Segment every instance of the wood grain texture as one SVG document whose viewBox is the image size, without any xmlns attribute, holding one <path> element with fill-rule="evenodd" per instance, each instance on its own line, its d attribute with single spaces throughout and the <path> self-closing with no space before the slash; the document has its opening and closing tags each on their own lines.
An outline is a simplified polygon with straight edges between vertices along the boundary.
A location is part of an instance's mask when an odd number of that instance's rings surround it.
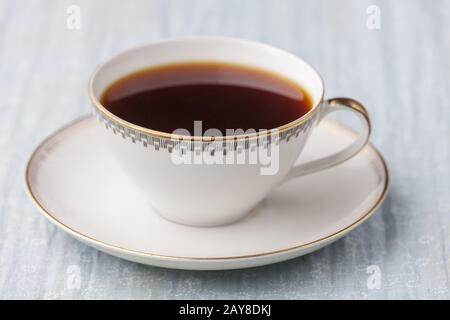
<svg viewBox="0 0 450 320">
<path fill-rule="evenodd" d="M 1 0 L 0 8 L 0 298 L 156 298 L 274 298 L 301 299 L 450 298 L 450 112 L 448 98 L 450 91 L 450 1 L 401 0 L 397 1 L 312 1 L 279 0 L 269 1 L 131 1 L 127 5 L 118 1 L 23 1 Z M 59 230 L 38 214 L 24 192 L 23 171 L 28 155 L 42 139 L 66 122 L 89 111 L 86 84 L 92 69 L 113 54 L 133 46 L 164 38 L 188 35 L 225 35 L 259 40 L 293 52 L 308 60 L 323 76 L 328 97 L 339 95 L 350 96 L 365 103 L 372 117 L 374 127 L 372 141 L 386 156 L 392 177 L 391 189 L 385 203 L 370 220 L 341 240 L 317 252 L 283 263 L 254 269 L 219 272 L 176 271 L 144 266 L 114 258 L 84 245 Z M 81 30 L 70 30 L 66 28 L 67 7 L 73 3 L 81 8 Z M 369 30 L 366 26 L 367 6 L 377 4 L 381 11 L 381 30 Z M 379 266 L 383 283 L 380 289 L 369 289 L 367 267 Z"/>
</svg>

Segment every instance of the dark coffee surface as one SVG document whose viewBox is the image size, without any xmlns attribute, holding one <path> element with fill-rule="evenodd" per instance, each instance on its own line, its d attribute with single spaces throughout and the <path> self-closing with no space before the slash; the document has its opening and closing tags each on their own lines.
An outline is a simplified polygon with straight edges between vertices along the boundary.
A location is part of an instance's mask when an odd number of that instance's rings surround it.
<svg viewBox="0 0 450 320">
<path fill-rule="evenodd" d="M 202 121 L 202 133 L 211 128 L 218 129 L 225 135 L 227 129 L 259 130 L 276 128 L 299 118 L 312 109 L 312 101 L 307 93 L 296 84 L 284 78 L 266 71 L 235 65 L 205 62 L 168 65 L 144 70 L 131 74 L 113 83 L 102 95 L 101 102 L 109 111 L 128 122 L 147 128 L 170 133 L 181 128 L 189 130 L 190 134 L 194 134 L 194 121 Z"/>
</svg>

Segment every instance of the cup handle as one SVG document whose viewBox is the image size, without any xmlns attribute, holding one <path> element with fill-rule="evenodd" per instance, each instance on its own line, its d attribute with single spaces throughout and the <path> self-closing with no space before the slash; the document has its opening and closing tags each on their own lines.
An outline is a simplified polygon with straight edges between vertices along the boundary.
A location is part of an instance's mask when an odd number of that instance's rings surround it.
<svg viewBox="0 0 450 320">
<path fill-rule="evenodd" d="M 318 123 L 330 113 L 335 111 L 344 110 L 350 111 L 356 114 L 362 122 L 363 128 L 358 137 L 354 142 L 344 149 L 334 154 L 315 160 L 295 166 L 290 171 L 284 181 L 290 180 L 290 179 L 319 171 L 339 164 L 351 158 L 361 151 L 363 147 L 367 144 L 371 130 L 371 125 L 369 116 L 367 111 L 362 104 L 357 101 L 350 98 L 333 98 L 326 101 L 323 105 Z"/>
</svg>

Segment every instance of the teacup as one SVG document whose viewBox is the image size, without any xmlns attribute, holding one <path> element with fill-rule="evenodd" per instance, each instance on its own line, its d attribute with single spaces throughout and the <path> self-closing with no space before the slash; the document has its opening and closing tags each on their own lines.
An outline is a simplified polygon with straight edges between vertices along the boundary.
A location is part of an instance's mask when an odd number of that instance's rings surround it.
<svg viewBox="0 0 450 320">
<path fill-rule="evenodd" d="M 200 37 L 184 39 L 161 41 L 129 50 L 114 57 L 97 69 L 89 81 L 89 95 L 94 107 L 94 111 L 101 125 L 105 141 L 126 172 L 135 182 L 156 212 L 167 219 L 178 223 L 197 226 L 214 226 L 231 223 L 244 217 L 277 186 L 289 179 L 322 170 L 347 160 L 359 152 L 367 143 L 371 129 L 368 113 L 360 103 L 350 98 L 323 99 L 324 85 L 318 73 L 308 64 L 297 56 L 269 45 L 241 39 L 214 37 Z M 109 112 L 100 102 L 101 95 L 111 83 L 129 74 L 149 67 L 188 61 L 215 61 L 250 66 L 279 74 L 306 89 L 312 98 L 313 106 L 310 111 L 298 119 L 268 131 L 221 137 L 195 136 L 183 136 L 142 127 L 124 120 Z M 345 149 L 320 159 L 294 166 L 315 126 L 328 114 L 337 110 L 348 110 L 357 115 L 362 123 L 362 129 L 357 139 Z M 253 155 L 269 155 L 269 161 L 223 161 L 223 159 L 251 159 Z M 203 161 L 184 162 L 186 154 Z"/>
</svg>

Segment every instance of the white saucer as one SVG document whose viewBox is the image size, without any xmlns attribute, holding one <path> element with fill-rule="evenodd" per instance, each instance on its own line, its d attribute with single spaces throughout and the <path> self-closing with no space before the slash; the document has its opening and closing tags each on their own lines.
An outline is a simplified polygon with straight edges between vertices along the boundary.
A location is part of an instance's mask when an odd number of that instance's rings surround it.
<svg viewBox="0 0 450 320">
<path fill-rule="evenodd" d="M 273 263 L 297 257 L 318 249 L 338 239 L 368 219 L 383 201 L 388 188 L 388 172 L 383 158 L 375 148 L 369 145 L 359 154 L 347 162 L 324 171 L 293 180 L 279 187 L 248 216 L 239 222 L 225 226 L 206 228 L 184 226 L 169 222 L 152 212 L 141 192 L 123 172 L 104 146 L 97 132 L 98 128 L 93 117 L 84 117 L 64 127 L 45 140 L 32 155 L 26 169 L 26 187 L 31 198 L 44 215 L 53 223 L 76 238 L 98 249 L 121 258 L 150 265 L 183 269 L 230 269 L 251 267 Z M 331 120 L 324 120 L 314 132 L 302 155 L 302 160 L 308 160 L 338 150 L 353 140 L 355 135 L 351 130 Z"/>
</svg>

